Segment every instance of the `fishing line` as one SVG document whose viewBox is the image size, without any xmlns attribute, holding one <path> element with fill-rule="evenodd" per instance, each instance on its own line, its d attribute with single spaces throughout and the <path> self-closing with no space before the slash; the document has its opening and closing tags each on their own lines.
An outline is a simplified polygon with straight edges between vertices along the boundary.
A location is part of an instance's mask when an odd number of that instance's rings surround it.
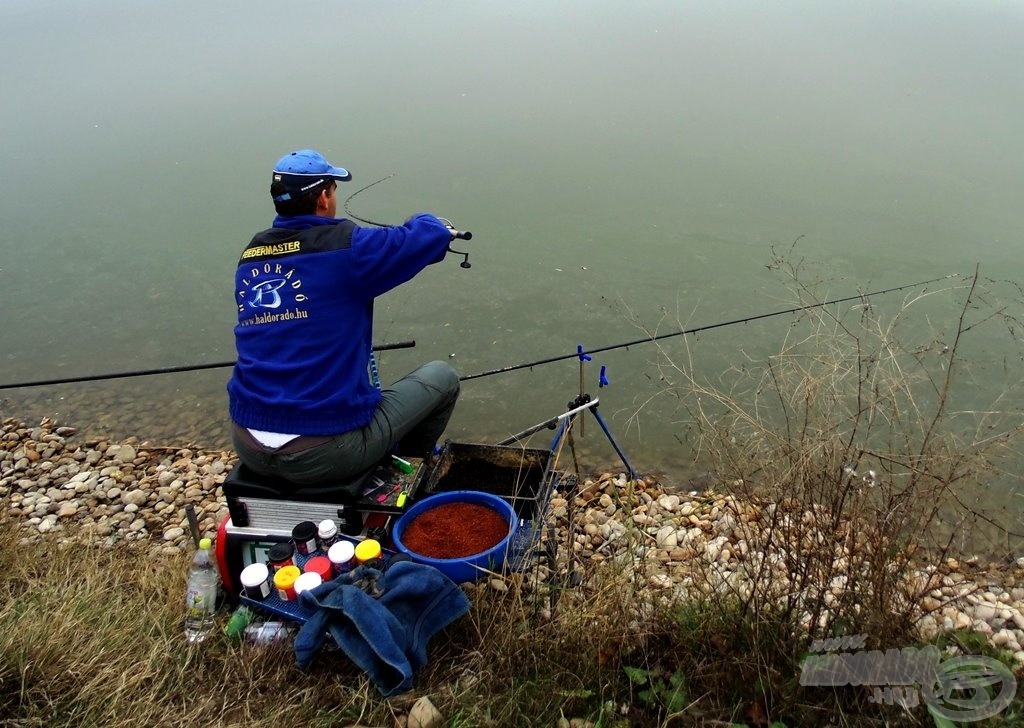
<svg viewBox="0 0 1024 728">
<path fill-rule="evenodd" d="M 931 279 L 866 293 L 858 294 L 817 303 L 780 310 L 697 327 L 655 336 L 636 339 L 632 341 L 586 350 L 585 354 L 594 354 L 662 340 L 668 338 L 701 332 L 729 326 L 812 309 L 855 300 L 860 300 L 870 297 L 921 286 L 955 277 L 957 273 Z M 498 368 L 460 377 L 460 381 L 466 381 L 566 360 L 577 359 L 581 356 L 581 350 L 572 353 L 551 357 L 530 362 Z"/>
<path fill-rule="evenodd" d="M 344 210 L 351 218 L 363 223 L 380 227 L 389 227 L 389 224 L 377 222 L 357 216 L 349 209 L 349 202 L 359 194 L 378 184 L 379 184 L 395 176 L 396 173 L 392 173 L 365 186 L 351 194 L 345 201 L 343 205 Z"/>
<path fill-rule="evenodd" d="M 349 207 L 349 202 L 357 195 L 374 186 L 394 177 L 397 173 L 392 173 L 367 185 L 357 190 L 347 197 L 342 207 L 349 217 L 363 223 L 380 227 L 388 227 L 388 224 L 377 222 L 363 218 L 353 213 Z M 390 323 L 386 330 L 382 332 L 383 336 L 387 337 L 387 332 L 394 323 L 394 316 L 392 316 Z M 401 308 L 404 308 L 404 304 L 411 294 L 408 290 L 405 297 L 401 302 Z"/>
</svg>

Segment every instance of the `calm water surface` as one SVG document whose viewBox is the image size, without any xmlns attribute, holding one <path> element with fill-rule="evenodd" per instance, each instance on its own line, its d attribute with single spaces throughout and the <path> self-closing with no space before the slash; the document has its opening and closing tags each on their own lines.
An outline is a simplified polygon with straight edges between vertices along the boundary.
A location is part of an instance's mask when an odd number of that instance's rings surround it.
<svg viewBox="0 0 1024 728">
<path fill-rule="evenodd" d="M 969 271 L 1022 281 L 1024 118 L 1024 4 L 947 2 L 517 2 L 330 2 L 307 5 L 231 0 L 218 3 L 6 0 L 0 7 L 0 168 L 2 371 L 6 382 L 232 360 L 232 271 L 243 244 L 272 219 L 267 183 L 273 161 L 292 148 L 314 146 L 355 174 L 344 196 L 386 175 L 396 175 L 350 201 L 353 214 L 387 223 L 429 209 L 474 232 L 468 271 L 451 258 L 378 302 L 377 341 L 417 340 L 416 349 L 383 356 L 385 380 L 429 358 L 446 358 L 466 374 L 643 337 L 635 322 L 663 331 L 783 309 L 793 300 L 767 266 L 773 244 L 821 263 L 832 296 Z M 4 392 L 3 412 L 31 418 L 47 413 L 123 435 L 227 443 L 224 387 L 229 371 L 218 371 Z M 679 444 L 673 406 L 656 398 L 658 352 L 648 346 L 599 355 L 587 373 L 587 388 L 597 394 L 597 365 L 607 364 L 612 385 L 600 391 L 603 413 L 639 469 L 684 467 L 690 454 Z M 570 361 L 466 383 L 451 436 L 490 441 L 559 413 L 578 390 L 578 367 Z M 701 337 L 694 370 L 710 378 L 730 362 L 776 352 L 790 322 L 779 319 L 718 330 Z M 592 426 L 585 447 L 597 462 L 614 458 Z M 1017 380 L 1018 359 L 999 376 Z M 682 357 L 680 338 L 669 349 Z"/>
</svg>

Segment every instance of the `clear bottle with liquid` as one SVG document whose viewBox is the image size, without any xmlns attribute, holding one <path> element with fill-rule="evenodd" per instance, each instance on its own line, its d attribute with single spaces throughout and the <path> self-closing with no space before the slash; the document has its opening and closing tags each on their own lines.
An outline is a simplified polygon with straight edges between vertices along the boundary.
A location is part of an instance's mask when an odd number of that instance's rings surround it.
<svg viewBox="0 0 1024 728">
<path fill-rule="evenodd" d="M 212 541 L 208 538 L 202 538 L 192 560 L 189 573 L 186 597 L 186 610 L 184 630 L 186 642 L 197 643 L 206 639 L 214 630 L 214 616 L 217 600 L 219 584 L 219 574 L 211 550 Z"/>
</svg>

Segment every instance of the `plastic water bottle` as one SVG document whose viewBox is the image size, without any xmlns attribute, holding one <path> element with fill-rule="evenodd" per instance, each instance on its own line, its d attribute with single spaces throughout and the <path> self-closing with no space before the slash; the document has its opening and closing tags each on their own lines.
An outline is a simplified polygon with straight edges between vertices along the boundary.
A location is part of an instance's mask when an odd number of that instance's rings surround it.
<svg viewBox="0 0 1024 728">
<path fill-rule="evenodd" d="M 193 557 L 190 568 L 186 598 L 185 636 L 187 643 L 200 643 L 213 632 L 215 611 L 219 581 L 219 575 L 211 551 L 211 540 L 203 537 L 199 544 L 199 548 Z"/>
<path fill-rule="evenodd" d="M 297 631 L 297 627 L 289 623 L 278 621 L 265 621 L 248 625 L 244 632 L 244 637 L 247 642 L 255 644 L 265 644 L 286 641 L 293 638 Z"/>
</svg>

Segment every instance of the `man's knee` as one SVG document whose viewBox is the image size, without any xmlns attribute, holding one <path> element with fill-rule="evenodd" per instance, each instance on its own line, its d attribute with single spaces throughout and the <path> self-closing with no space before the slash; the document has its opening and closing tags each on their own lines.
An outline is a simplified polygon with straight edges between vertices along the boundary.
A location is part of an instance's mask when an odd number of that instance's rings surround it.
<svg viewBox="0 0 1024 728">
<path fill-rule="evenodd" d="M 458 374 L 448 363 L 440 360 L 435 360 L 425 364 L 420 368 L 419 373 L 423 380 L 441 391 L 446 393 L 455 398 L 460 392 L 460 382 Z"/>
</svg>

